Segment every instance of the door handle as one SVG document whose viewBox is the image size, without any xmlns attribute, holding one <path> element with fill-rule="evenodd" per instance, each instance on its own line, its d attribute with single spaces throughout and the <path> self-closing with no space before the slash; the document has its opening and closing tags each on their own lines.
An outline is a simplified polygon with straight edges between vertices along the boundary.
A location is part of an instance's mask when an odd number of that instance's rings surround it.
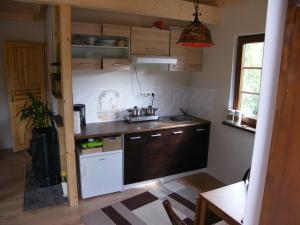
<svg viewBox="0 0 300 225">
<path fill-rule="evenodd" d="M 151 137 L 161 137 L 163 135 L 159 134 L 155 134 L 151 135 Z"/>
<path fill-rule="evenodd" d="M 130 137 L 130 140 L 134 140 L 141 139 L 141 136 L 138 136 L 134 137 Z"/>
<path fill-rule="evenodd" d="M 174 134 L 173 135 L 183 134 L 183 131 L 176 131 L 172 133 Z"/>
<path fill-rule="evenodd" d="M 81 177 L 85 177 L 86 175 L 87 169 L 84 163 L 81 162 L 80 164 L 81 170 L 80 169 Z"/>
</svg>

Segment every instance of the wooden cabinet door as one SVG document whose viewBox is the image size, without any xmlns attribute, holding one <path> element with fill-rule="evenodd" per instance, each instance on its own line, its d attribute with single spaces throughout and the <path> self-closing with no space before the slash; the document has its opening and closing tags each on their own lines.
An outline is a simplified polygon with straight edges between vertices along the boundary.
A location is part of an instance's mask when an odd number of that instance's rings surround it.
<svg viewBox="0 0 300 225">
<path fill-rule="evenodd" d="M 101 59 L 83 58 L 73 58 L 72 61 L 72 69 L 77 70 L 101 70 Z"/>
<path fill-rule="evenodd" d="M 27 149 L 29 146 L 29 141 L 31 137 L 31 133 L 30 131 L 26 133 L 26 121 L 20 121 L 19 116 L 16 115 L 21 109 L 28 98 L 26 93 L 31 93 L 45 101 L 45 76 L 46 78 L 45 69 L 45 59 L 44 44 L 40 43 L 5 42 L 5 71 L 9 101 L 13 147 L 13 151 L 18 151 Z"/>
<path fill-rule="evenodd" d="M 184 127 L 180 128 L 176 128 L 169 130 L 167 145 L 168 145 L 170 150 L 171 159 L 169 167 L 169 173 L 168 175 L 185 172 L 189 170 L 187 166 L 187 161 L 188 153 L 186 150 L 189 143 L 189 138 L 190 140 L 189 134 L 190 136 L 188 128 Z"/>
<path fill-rule="evenodd" d="M 187 48 L 183 46 L 179 46 L 176 44 L 179 39 L 181 32 L 180 30 L 173 30 L 171 31 L 170 42 L 170 56 L 178 58 L 177 59 L 177 64 L 173 65 L 170 65 L 169 68 L 170 71 L 185 71 L 187 70 L 186 65 L 186 58 Z"/>
<path fill-rule="evenodd" d="M 130 26 L 119 25 L 107 24 L 103 24 L 102 27 L 102 34 L 105 36 L 109 36 L 126 37 L 130 37 Z"/>
<path fill-rule="evenodd" d="M 169 175 L 169 168 L 170 162 L 172 158 L 171 152 L 169 147 L 166 147 L 166 143 L 168 131 L 166 130 L 159 130 L 157 131 L 147 132 L 146 135 L 146 142 L 144 150 L 144 176 L 145 180 L 148 180 L 158 178 Z"/>
<path fill-rule="evenodd" d="M 156 28 L 148 28 L 136 27 L 132 27 L 131 34 L 131 54 L 134 55 L 148 55 L 165 56 L 169 56 L 169 38 L 170 32 L 166 30 L 160 30 Z"/>
<path fill-rule="evenodd" d="M 72 24 L 72 34 L 90 35 L 95 35 L 100 36 L 102 33 L 101 25 L 100 24 L 92 23 L 74 22 Z"/>
<path fill-rule="evenodd" d="M 188 69 L 188 71 L 193 72 L 197 72 L 202 71 L 202 61 L 203 49 L 201 48 L 191 47 L 187 47 L 186 58 L 186 62 Z"/>
<path fill-rule="evenodd" d="M 137 133 L 133 134 L 126 134 L 124 137 L 124 185 L 128 184 L 144 181 L 144 156 L 145 138 L 145 134 L 143 133 Z"/>
<path fill-rule="evenodd" d="M 103 58 L 103 70 L 114 71 L 130 71 L 131 68 L 130 61 L 129 59 L 113 59 Z"/>
<path fill-rule="evenodd" d="M 186 168 L 189 170 L 194 170 L 203 168 L 207 167 L 208 151 L 209 145 L 209 141 L 210 125 L 200 125 L 196 126 L 193 126 L 188 129 L 189 140 L 187 144 L 185 149 L 186 153 Z"/>
</svg>

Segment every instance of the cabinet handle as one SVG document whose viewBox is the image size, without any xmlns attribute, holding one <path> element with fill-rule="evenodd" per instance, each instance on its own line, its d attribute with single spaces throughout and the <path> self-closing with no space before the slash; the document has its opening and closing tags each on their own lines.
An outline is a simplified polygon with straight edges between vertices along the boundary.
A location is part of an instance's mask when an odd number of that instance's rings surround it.
<svg viewBox="0 0 300 225">
<path fill-rule="evenodd" d="M 176 131 L 172 133 L 174 134 L 173 135 L 183 134 L 183 131 Z"/>
<path fill-rule="evenodd" d="M 102 158 L 98 159 L 98 161 L 104 161 L 105 159 L 106 158 Z"/>
<path fill-rule="evenodd" d="M 161 137 L 163 135 L 159 134 L 155 134 L 151 135 L 151 137 Z"/>
<path fill-rule="evenodd" d="M 114 66 L 121 66 L 125 64 L 116 63 L 111 65 Z"/>
<path fill-rule="evenodd" d="M 141 139 L 141 136 L 138 136 L 134 137 L 130 137 L 130 140 L 134 140 Z"/>
<path fill-rule="evenodd" d="M 84 163 L 81 163 L 80 166 L 81 167 L 80 171 L 81 177 L 85 177 L 86 175 L 87 169 Z"/>
<path fill-rule="evenodd" d="M 207 129 L 201 128 L 198 129 L 196 129 L 197 132 L 204 131 Z"/>
<path fill-rule="evenodd" d="M 185 66 L 181 65 L 176 65 L 173 67 L 178 68 L 183 68 Z"/>
</svg>

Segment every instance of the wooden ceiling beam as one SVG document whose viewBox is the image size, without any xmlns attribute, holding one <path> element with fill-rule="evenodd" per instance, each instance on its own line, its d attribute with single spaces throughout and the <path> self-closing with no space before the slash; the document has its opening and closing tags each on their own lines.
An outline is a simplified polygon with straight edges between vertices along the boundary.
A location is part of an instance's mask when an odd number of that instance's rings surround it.
<svg viewBox="0 0 300 225">
<path fill-rule="evenodd" d="M 214 6 L 220 7 L 228 5 L 237 3 L 242 1 L 244 0 L 200 0 L 200 3 L 203 4 Z M 185 1 L 193 2 L 195 0 L 182 0 Z"/>
<path fill-rule="evenodd" d="M 13 1 L 4 0 L 0 2 L 0 20 L 6 20 L 27 21 L 36 21 L 41 19 L 44 17 L 46 10 L 46 5 L 35 4 L 25 3 Z"/>
<path fill-rule="evenodd" d="M 115 1 L 109 0 L 17 0 L 19 1 L 32 3 L 45 4 L 57 5 L 62 4 L 67 4 L 73 7 L 102 10 L 122 13 L 126 13 L 140 15 L 156 17 L 161 18 L 172 19 L 184 21 L 189 21 L 193 20 L 194 4 L 191 2 L 179 0 L 137 0 L 121 0 Z M 214 24 L 218 23 L 219 19 L 219 8 L 217 7 L 201 4 L 200 6 L 200 10 L 202 14 L 200 19 L 205 23 L 210 24 Z"/>
</svg>

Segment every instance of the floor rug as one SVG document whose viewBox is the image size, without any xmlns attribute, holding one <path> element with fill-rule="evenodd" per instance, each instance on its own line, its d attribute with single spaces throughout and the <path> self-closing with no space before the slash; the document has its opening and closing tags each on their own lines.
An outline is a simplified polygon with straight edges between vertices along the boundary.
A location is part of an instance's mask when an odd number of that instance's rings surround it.
<svg viewBox="0 0 300 225">
<path fill-rule="evenodd" d="M 61 204 L 67 202 L 67 198 L 64 198 L 63 195 L 61 184 L 56 185 L 47 187 L 40 187 L 40 183 L 35 179 L 33 171 L 30 165 L 26 165 L 25 172 L 25 180 L 24 201 L 24 211 L 27 211 L 35 209 L 47 207 L 56 205 Z"/>
<path fill-rule="evenodd" d="M 162 203 L 166 198 L 170 201 L 172 206 L 177 214 L 186 224 L 191 225 L 193 224 L 195 212 L 195 206 L 196 198 L 199 192 L 196 191 L 176 181 L 172 181 L 140 194 L 98 210 L 86 214 L 81 217 L 81 221 L 86 225 L 171 225 L 170 221 L 163 207 Z"/>
</svg>

